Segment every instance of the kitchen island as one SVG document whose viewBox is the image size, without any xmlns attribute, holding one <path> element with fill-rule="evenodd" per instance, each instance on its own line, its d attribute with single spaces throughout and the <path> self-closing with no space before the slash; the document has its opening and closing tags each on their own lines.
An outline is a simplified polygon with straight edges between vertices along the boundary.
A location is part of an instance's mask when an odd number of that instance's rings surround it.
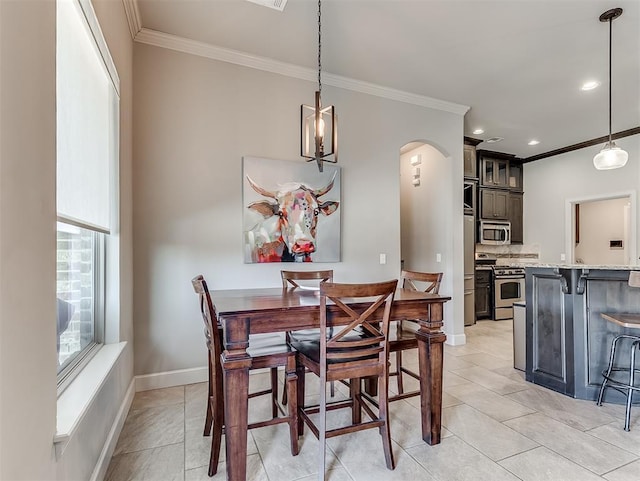
<svg viewBox="0 0 640 481">
<path fill-rule="evenodd" d="M 603 319 L 601 312 L 617 313 L 624 312 L 640 313 L 640 289 L 628 286 L 629 270 L 640 270 L 640 267 L 535 264 L 526 268 L 526 380 L 579 399 L 595 400 L 602 381 L 602 370 L 607 367 L 611 340 L 625 329 Z M 608 390 L 606 401 L 622 403 L 625 396 L 614 390 Z M 629 359 L 625 352 L 620 352 L 620 359 Z"/>
</svg>

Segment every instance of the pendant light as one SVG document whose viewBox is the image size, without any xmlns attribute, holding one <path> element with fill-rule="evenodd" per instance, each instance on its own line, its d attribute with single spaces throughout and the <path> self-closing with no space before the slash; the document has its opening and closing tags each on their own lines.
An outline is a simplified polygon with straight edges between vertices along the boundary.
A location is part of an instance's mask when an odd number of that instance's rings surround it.
<svg viewBox="0 0 640 481">
<path fill-rule="evenodd" d="M 316 161 L 319 171 L 323 172 L 323 162 L 337 163 L 337 117 L 333 106 L 322 107 L 321 96 L 322 91 L 321 72 L 321 0 L 318 0 L 318 89 L 315 93 L 315 106 L 301 105 L 301 156 L 307 159 L 307 162 Z"/>
<path fill-rule="evenodd" d="M 622 149 L 616 146 L 612 139 L 612 74 L 611 75 L 612 67 L 612 23 L 614 19 L 620 16 L 623 12 L 623 8 L 614 8 L 603 13 L 598 19 L 602 22 L 609 22 L 609 139 L 601 151 L 594 157 L 593 162 L 596 169 L 601 170 L 608 170 L 622 167 L 627 163 L 628 157 L 628 153 Z"/>
</svg>

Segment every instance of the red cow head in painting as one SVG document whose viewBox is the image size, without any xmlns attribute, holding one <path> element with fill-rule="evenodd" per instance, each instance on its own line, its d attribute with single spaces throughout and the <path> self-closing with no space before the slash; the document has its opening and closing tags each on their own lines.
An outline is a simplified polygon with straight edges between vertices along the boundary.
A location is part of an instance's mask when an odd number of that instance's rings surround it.
<svg viewBox="0 0 640 481">
<path fill-rule="evenodd" d="M 278 192 L 270 192 L 259 186 L 247 176 L 247 180 L 253 189 L 260 194 L 272 200 L 262 200 L 250 203 L 248 208 L 260 213 L 265 219 L 247 233 L 253 259 L 259 262 L 270 262 L 295 261 L 311 262 L 311 254 L 316 251 L 316 229 L 319 215 L 329 215 L 337 210 L 340 202 L 332 201 L 320 201 L 319 198 L 331 190 L 334 184 L 335 178 L 335 173 L 329 184 L 321 189 L 313 190 L 301 183 L 290 183 L 280 186 Z"/>
</svg>

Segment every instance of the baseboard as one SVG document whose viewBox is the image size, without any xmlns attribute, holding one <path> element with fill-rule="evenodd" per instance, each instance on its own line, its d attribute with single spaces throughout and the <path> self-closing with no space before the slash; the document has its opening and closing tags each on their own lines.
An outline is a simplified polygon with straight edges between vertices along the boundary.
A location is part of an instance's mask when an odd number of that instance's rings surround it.
<svg viewBox="0 0 640 481">
<path fill-rule="evenodd" d="M 135 377 L 130 383 L 112 426 L 110 430 L 102 450 L 89 481 L 102 481 L 105 476 L 114 451 L 133 400 L 135 393 Z"/>
<path fill-rule="evenodd" d="M 208 375 L 207 367 L 192 368 L 144 375 L 135 376 L 135 388 L 136 392 L 178 386 L 188 384 L 198 383 L 207 381 Z"/>
<path fill-rule="evenodd" d="M 464 334 L 459 334 L 455 335 L 447 334 L 446 344 L 452 345 L 455 346 L 462 345 L 466 344 L 466 335 Z"/>
</svg>

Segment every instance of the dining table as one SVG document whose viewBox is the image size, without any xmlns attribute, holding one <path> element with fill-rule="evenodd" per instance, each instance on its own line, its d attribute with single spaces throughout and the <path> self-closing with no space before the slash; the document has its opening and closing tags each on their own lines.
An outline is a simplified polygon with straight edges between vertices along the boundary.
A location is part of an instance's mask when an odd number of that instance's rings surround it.
<svg viewBox="0 0 640 481">
<path fill-rule="evenodd" d="M 253 288 L 212 291 L 211 296 L 219 321 L 222 326 L 224 349 L 221 356 L 224 382 L 226 462 L 227 477 L 228 481 L 246 481 L 249 375 L 250 358 L 247 351 L 250 341 L 249 334 L 272 333 L 318 328 L 320 322 L 319 291 L 314 289 Z M 444 303 L 452 298 L 445 296 L 398 288 L 395 293 L 391 311 L 391 321 L 399 321 L 408 319 L 417 320 L 419 325 L 417 331 L 420 383 L 422 439 L 430 445 L 440 444 L 443 376 L 443 346 L 446 336 L 442 331 Z M 339 308 L 328 303 L 327 316 L 334 325 L 348 324 L 350 320 Z M 359 308 L 358 301 L 346 301 L 357 312 Z"/>
</svg>

